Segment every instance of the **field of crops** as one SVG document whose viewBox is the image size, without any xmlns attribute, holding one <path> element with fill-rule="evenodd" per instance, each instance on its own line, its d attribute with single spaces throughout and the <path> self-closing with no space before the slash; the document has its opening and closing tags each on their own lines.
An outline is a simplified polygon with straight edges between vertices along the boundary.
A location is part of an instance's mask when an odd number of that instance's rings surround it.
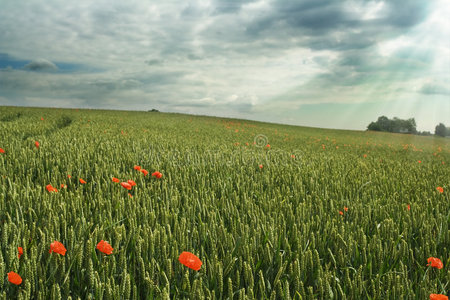
<svg viewBox="0 0 450 300">
<path fill-rule="evenodd" d="M 316 129 L 237 120 L 162 113 L 48 109 L 0 107 L 0 299 L 301 299 L 430 299 L 430 294 L 447 294 L 450 287 L 450 139 L 393 134 Z M 178 257 L 185 251 L 195 254 L 203 263 L 198 271 L 181 264 Z M 106 254 L 96 247 L 103 239 L 114 248 Z M 429 257 L 438 258 L 427 266 Z"/>
</svg>

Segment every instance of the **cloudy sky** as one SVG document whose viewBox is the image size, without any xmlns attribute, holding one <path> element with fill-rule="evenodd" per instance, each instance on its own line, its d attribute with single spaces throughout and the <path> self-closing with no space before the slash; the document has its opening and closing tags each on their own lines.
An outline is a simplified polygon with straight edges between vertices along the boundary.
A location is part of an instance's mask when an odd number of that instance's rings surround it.
<svg viewBox="0 0 450 300">
<path fill-rule="evenodd" d="M 450 125 L 450 8 L 447 0 L 393 0 L 379 1 L 357 0 L 217 0 L 157 1 L 147 0 L 113 1 L 0 0 L 0 104 L 9 105 L 147 110 L 156 108 L 162 111 L 213 115 L 309 126 L 363 130 L 369 122 L 381 115 L 404 118 L 415 117 L 419 130 L 433 130 L 439 121 Z"/>
</svg>

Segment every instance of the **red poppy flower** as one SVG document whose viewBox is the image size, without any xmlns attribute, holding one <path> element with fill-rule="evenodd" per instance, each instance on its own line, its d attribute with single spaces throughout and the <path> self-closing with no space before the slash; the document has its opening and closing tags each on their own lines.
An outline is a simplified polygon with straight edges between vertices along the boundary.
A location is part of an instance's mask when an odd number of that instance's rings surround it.
<svg viewBox="0 0 450 300">
<path fill-rule="evenodd" d="M 295 154 L 294 156 L 292 153 L 291 158 L 295 159 Z"/>
<path fill-rule="evenodd" d="M 420 160 L 418 160 L 418 163 L 422 163 L 422 161 Z"/>
<path fill-rule="evenodd" d="M 0 149 L 0 153 L 5 153 L 5 150 L 1 148 Z"/>
<path fill-rule="evenodd" d="M 367 158 L 367 154 L 364 154 L 363 157 L 366 158 Z"/>
<path fill-rule="evenodd" d="M 63 244 L 57 241 L 53 241 L 55 242 L 51 243 L 49 253 L 50 253 L 54 252 L 64 256 L 67 250 L 66 249 Z"/>
<path fill-rule="evenodd" d="M 82 184 L 86 184 L 87 182 L 81 178 L 80 177 L 79 182 Z"/>
<path fill-rule="evenodd" d="M 131 179 L 127 181 L 129 185 L 130 184 L 131 186 L 135 186 L 137 184 L 132 180 Z"/>
<path fill-rule="evenodd" d="M 344 205 L 344 211 L 348 212 L 346 211 L 348 211 L 348 207 L 345 207 Z"/>
<path fill-rule="evenodd" d="M 67 188 L 67 186 L 68 185 L 64 184 L 59 185 L 62 187 L 60 188 Z"/>
<path fill-rule="evenodd" d="M 112 254 L 113 249 L 111 245 L 107 242 L 103 240 L 102 240 L 97 244 L 96 248 L 101 252 L 108 255 Z"/>
<path fill-rule="evenodd" d="M 189 252 L 182 252 L 179 257 L 179 259 L 180 263 L 181 263 L 189 268 L 190 268 L 197 271 L 200 270 L 202 263 L 200 259 L 195 255 Z"/>
<path fill-rule="evenodd" d="M 443 268 L 443 264 L 441 260 L 438 258 L 433 257 L 429 257 L 427 260 L 428 264 L 426 265 L 429 266 L 434 267 L 438 269 L 442 269 Z"/>
<path fill-rule="evenodd" d="M 20 285 L 22 283 L 22 279 L 20 275 L 12 271 L 7 274 L 8 276 L 8 281 L 13 284 L 18 285 Z"/>
<path fill-rule="evenodd" d="M 141 167 L 136 165 L 134 166 L 134 170 L 138 170 L 137 171 L 141 170 Z"/>
<path fill-rule="evenodd" d="M 411 208 L 409 203 L 407 206 L 407 210 L 410 211 Z"/>
<path fill-rule="evenodd" d="M 448 297 L 444 295 L 440 294 L 430 294 L 430 300 L 448 300 Z"/>
<path fill-rule="evenodd" d="M 22 247 L 18 247 L 18 256 L 19 260 L 20 258 L 23 254 L 23 248 Z"/>
<path fill-rule="evenodd" d="M 130 193 L 128 193 L 128 196 L 131 198 L 134 196 Z"/>
<path fill-rule="evenodd" d="M 267 143 L 266 148 L 270 148 L 271 147 L 269 143 L 268 145 Z"/>
<path fill-rule="evenodd" d="M 261 165 L 260 163 L 259 168 L 262 169 L 263 167 L 262 163 Z"/>
<path fill-rule="evenodd" d="M 341 211 L 339 211 L 340 216 L 341 215 L 343 215 L 345 214 Z"/>
<path fill-rule="evenodd" d="M 445 192 L 444 191 L 442 187 L 437 187 L 436 189 L 441 193 Z"/>
<path fill-rule="evenodd" d="M 47 191 L 50 192 L 57 192 L 59 191 L 50 184 L 49 183 L 46 187 Z"/>
<path fill-rule="evenodd" d="M 139 170 L 145 175 L 143 176 L 147 176 L 149 172 L 147 170 L 143 169 Z"/>
<path fill-rule="evenodd" d="M 127 190 L 131 190 L 132 188 L 132 186 L 127 182 L 122 182 L 120 183 L 122 187 L 126 188 Z"/>
<path fill-rule="evenodd" d="M 162 177 L 162 174 L 160 172 L 156 171 L 153 173 L 152 172 L 152 177 L 154 177 L 158 178 L 158 179 Z"/>
<path fill-rule="evenodd" d="M 45 118 L 41 117 L 41 121 L 45 120 L 43 119 Z"/>
<path fill-rule="evenodd" d="M 113 177 L 112 180 L 112 181 L 116 183 L 120 182 L 121 181 L 117 178 Z"/>
<path fill-rule="evenodd" d="M 69 174 L 66 176 L 70 179 L 72 176 Z"/>
<path fill-rule="evenodd" d="M 36 148 L 39 148 L 40 144 L 38 141 L 35 141 L 35 144 Z"/>
</svg>

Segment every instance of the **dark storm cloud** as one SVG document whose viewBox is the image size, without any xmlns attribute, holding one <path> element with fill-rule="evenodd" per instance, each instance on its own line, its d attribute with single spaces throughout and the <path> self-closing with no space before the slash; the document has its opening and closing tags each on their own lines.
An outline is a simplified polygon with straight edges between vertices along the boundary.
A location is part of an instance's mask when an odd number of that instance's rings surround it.
<svg viewBox="0 0 450 300">
<path fill-rule="evenodd" d="M 342 9 L 341 5 L 335 2 L 317 0 L 315 1 L 284 1 L 274 2 L 271 8 L 266 15 L 251 25 L 248 33 L 253 33 L 257 34 L 273 28 L 282 29 L 303 29 L 312 32 L 320 32 L 332 29 L 337 29 L 343 26 L 349 26 L 351 22 L 346 16 Z"/>
<path fill-rule="evenodd" d="M 188 73 L 179 71 L 162 70 L 134 72 L 126 74 L 106 72 L 80 75 L 76 74 L 41 73 L 40 77 L 35 77 L 36 73 L 22 70 L 0 70 L 0 104 L 43 106 L 70 107 L 127 109 L 147 110 L 155 107 L 163 111 L 172 111 L 176 110 L 197 112 L 191 108 L 205 109 L 204 114 L 214 103 L 223 110 L 224 106 L 219 102 L 209 102 L 203 100 L 205 88 L 204 82 L 184 78 Z"/>
<path fill-rule="evenodd" d="M 421 87 L 420 92 L 427 95 L 450 95 L 450 88 L 449 88 L 443 84 L 439 83 L 426 83 Z"/>
<path fill-rule="evenodd" d="M 394 27 L 405 28 L 412 27 L 418 24 L 423 21 L 428 14 L 429 8 L 433 1 L 411 0 L 406 1 L 402 0 L 390 0 L 385 2 L 387 6 L 386 12 L 386 16 L 379 19 L 377 24 L 380 25 L 386 23 Z"/>
<path fill-rule="evenodd" d="M 37 59 L 25 65 L 24 68 L 25 69 L 33 71 L 47 72 L 56 71 L 58 68 L 55 64 L 47 60 L 43 59 Z"/>
<path fill-rule="evenodd" d="M 164 63 L 164 60 L 160 59 L 149 59 L 151 60 L 146 60 L 145 63 L 150 66 L 161 65 Z"/>
<path fill-rule="evenodd" d="M 416 50 L 412 55 L 410 47 L 393 52 L 387 56 L 380 55 L 373 49 L 362 51 L 355 50 L 342 52 L 339 57 L 334 63 L 332 67 L 332 70 L 346 71 L 350 73 L 365 73 L 370 74 L 391 73 L 395 71 L 400 72 L 420 72 L 428 68 L 433 59 L 433 53 Z"/>
<path fill-rule="evenodd" d="M 237 13 L 241 9 L 243 5 L 254 2 L 258 1 L 256 0 L 214 0 L 212 3 L 215 8 L 213 13 L 222 14 Z"/>
<path fill-rule="evenodd" d="M 297 38 L 297 45 L 319 50 L 327 49 L 338 50 L 359 49 L 368 47 L 379 41 L 403 32 L 423 21 L 427 15 L 428 7 L 430 3 L 416 0 L 406 1 L 387 1 L 376 18 L 365 19 L 361 16 L 368 2 L 363 1 L 319 0 L 295 1 L 274 1 L 270 7 L 262 12 L 261 16 L 254 17 L 247 23 L 245 32 L 249 39 L 266 39 L 270 37 L 280 41 L 280 47 L 287 45 L 280 40 L 292 38 Z M 360 7 L 356 12 L 352 11 L 356 6 Z"/>
</svg>

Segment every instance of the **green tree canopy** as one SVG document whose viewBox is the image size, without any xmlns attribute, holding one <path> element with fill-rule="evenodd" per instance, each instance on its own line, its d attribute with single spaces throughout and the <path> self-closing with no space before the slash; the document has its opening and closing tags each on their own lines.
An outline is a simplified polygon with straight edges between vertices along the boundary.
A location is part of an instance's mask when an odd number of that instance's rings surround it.
<svg viewBox="0 0 450 300">
<path fill-rule="evenodd" d="M 416 123 L 414 118 L 412 118 L 405 120 L 395 117 L 392 119 L 390 119 L 385 116 L 380 116 L 376 122 L 371 122 L 367 127 L 368 130 L 377 131 L 393 132 L 400 133 L 417 133 L 416 127 Z"/>
<path fill-rule="evenodd" d="M 435 135 L 441 136 L 444 137 L 448 135 L 450 135 L 450 131 L 449 130 L 443 123 L 439 123 L 435 128 Z"/>
</svg>

